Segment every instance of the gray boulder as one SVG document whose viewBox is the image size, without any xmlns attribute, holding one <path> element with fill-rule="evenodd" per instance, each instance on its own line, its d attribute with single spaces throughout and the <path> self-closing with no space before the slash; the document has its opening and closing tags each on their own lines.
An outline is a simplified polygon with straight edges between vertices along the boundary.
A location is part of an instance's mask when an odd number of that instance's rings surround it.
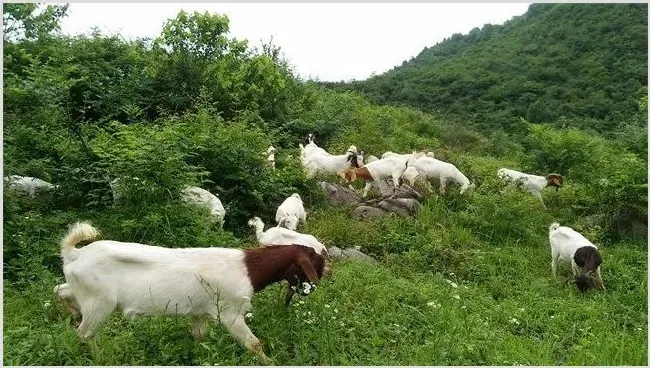
<svg viewBox="0 0 650 368">
<path fill-rule="evenodd" d="M 358 194 L 354 191 L 348 188 L 339 185 L 326 182 L 320 182 L 321 186 L 328 196 L 331 203 L 339 205 L 344 204 L 358 204 L 361 200 Z"/>
<path fill-rule="evenodd" d="M 347 248 L 343 250 L 337 247 L 333 246 L 328 248 L 328 252 L 331 258 L 335 260 L 340 259 L 347 259 L 364 262 L 373 263 L 378 263 L 375 259 L 354 248 Z"/>
<path fill-rule="evenodd" d="M 352 217 L 359 220 L 369 218 L 375 218 L 384 216 L 388 212 L 383 209 L 375 207 L 363 205 L 356 208 L 353 212 Z"/>
</svg>

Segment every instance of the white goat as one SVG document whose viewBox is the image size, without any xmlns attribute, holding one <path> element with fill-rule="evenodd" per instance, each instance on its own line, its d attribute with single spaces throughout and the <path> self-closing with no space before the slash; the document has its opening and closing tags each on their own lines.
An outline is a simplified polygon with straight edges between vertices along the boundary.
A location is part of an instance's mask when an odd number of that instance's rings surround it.
<svg viewBox="0 0 650 368">
<path fill-rule="evenodd" d="M 359 168 L 352 168 L 345 171 L 344 176 L 348 183 L 352 183 L 358 178 L 365 180 L 366 184 L 363 191 L 362 197 L 366 197 L 373 185 L 380 189 L 384 179 L 392 178 L 394 187 L 394 189 L 398 188 L 400 184 L 400 179 L 404 171 L 407 167 L 407 161 L 401 157 L 395 156 L 388 156 L 388 157 L 373 161 L 368 163 L 364 166 Z"/>
<path fill-rule="evenodd" d="M 299 233 L 289 229 L 277 226 L 276 227 L 272 227 L 264 231 L 264 222 L 258 217 L 254 217 L 247 222 L 249 226 L 254 227 L 258 243 L 263 247 L 277 245 L 283 245 L 296 244 L 312 248 L 319 254 L 329 259 L 329 256 L 326 247 L 313 236 L 314 235 Z"/>
<path fill-rule="evenodd" d="M 306 222 L 306 212 L 304 208 L 303 201 L 298 193 L 295 193 L 290 196 L 277 208 L 276 212 L 275 219 L 279 226 L 283 225 L 287 228 L 295 231 L 298 225 L 298 221 Z"/>
<path fill-rule="evenodd" d="M 266 156 L 267 154 L 267 159 L 266 157 L 269 166 L 274 170 L 275 170 L 275 155 L 276 149 L 272 146 L 270 146 L 265 152 Z"/>
<path fill-rule="evenodd" d="M 37 191 L 46 190 L 51 190 L 56 189 L 60 186 L 58 186 L 37 178 L 25 176 L 12 175 L 8 177 L 4 177 L 4 181 L 7 183 L 9 188 L 13 190 L 19 191 L 27 194 L 34 199 Z"/>
<path fill-rule="evenodd" d="M 498 176 L 505 184 L 512 183 L 522 185 L 527 191 L 540 200 L 544 208 L 546 208 L 542 196 L 543 189 L 549 186 L 555 186 L 556 190 L 563 185 L 563 177 L 558 174 L 550 174 L 546 177 L 528 174 L 506 168 L 502 168 L 497 171 Z"/>
<path fill-rule="evenodd" d="M 61 242 L 61 254 L 66 283 L 54 288 L 56 294 L 66 305 L 81 315 L 82 319 L 77 331 L 82 340 L 93 336 L 105 319 L 118 307 L 129 320 L 137 316 L 154 315 L 183 315 L 192 316 L 192 334 L 199 339 L 205 335 L 209 319 L 219 320 L 236 340 L 266 363 L 272 363 L 264 353 L 262 345 L 246 324 L 244 315 L 252 309 L 251 300 L 254 293 L 273 283 L 284 280 L 295 286 L 307 281 L 317 284 L 322 276 L 329 273 L 329 264 L 311 249 L 296 245 L 290 245 L 242 250 L 227 248 L 169 248 L 106 240 L 96 241 L 82 248 L 74 247 L 81 241 L 94 239 L 99 232 L 88 223 L 75 223 Z"/>
<path fill-rule="evenodd" d="M 215 195 L 204 189 L 198 187 L 188 186 L 181 191 L 181 196 L 184 201 L 191 204 L 195 204 L 206 207 L 214 217 L 216 222 L 218 222 L 221 228 L 223 228 L 224 220 L 226 213 L 226 211 L 219 198 Z"/>
<path fill-rule="evenodd" d="M 569 227 L 563 226 L 556 222 L 550 225 L 549 230 L 549 240 L 551 248 L 551 255 L 552 259 L 551 263 L 553 275 L 556 276 L 557 272 L 557 264 L 558 260 L 569 261 L 572 266 L 573 275 L 576 279 L 575 281 L 578 288 L 583 292 L 593 285 L 603 290 L 605 289 L 601 276 L 599 267 L 602 262 L 602 258 L 598 251 L 596 246 L 578 232 Z"/>
<path fill-rule="evenodd" d="M 313 151 L 308 155 L 304 156 L 303 165 L 307 178 L 313 178 L 317 173 L 326 174 L 335 174 L 341 176 L 344 170 L 350 167 L 359 167 L 357 159 L 357 153 L 349 150 L 349 151 L 342 155 L 332 155 L 326 152 Z"/>
<path fill-rule="evenodd" d="M 424 180 L 430 191 L 431 189 L 428 179 L 432 178 L 440 180 L 440 194 L 444 194 L 447 182 L 451 181 L 461 185 L 460 194 L 464 193 L 468 189 L 475 187 L 466 176 L 452 164 L 429 157 L 420 157 L 411 163 L 404 173 L 402 178 L 409 183 L 412 187 L 417 180 Z"/>
</svg>

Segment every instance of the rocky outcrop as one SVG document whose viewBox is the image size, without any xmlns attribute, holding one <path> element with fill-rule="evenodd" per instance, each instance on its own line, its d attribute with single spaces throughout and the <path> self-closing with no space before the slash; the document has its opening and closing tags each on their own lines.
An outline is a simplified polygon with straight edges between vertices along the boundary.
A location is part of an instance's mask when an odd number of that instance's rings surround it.
<svg viewBox="0 0 650 368">
<path fill-rule="evenodd" d="M 363 201 L 356 192 L 350 189 L 339 185 L 326 182 L 321 182 L 321 186 L 328 195 L 331 203 L 338 205 L 345 204 L 359 204 L 352 213 L 352 217 L 359 220 L 369 218 L 378 218 L 393 213 L 404 216 L 415 216 L 422 210 L 422 204 L 419 202 L 423 197 L 420 193 L 411 187 L 405 184 L 401 185 L 397 190 L 393 190 L 392 183 L 382 183 L 381 194 L 380 198 Z"/>
</svg>

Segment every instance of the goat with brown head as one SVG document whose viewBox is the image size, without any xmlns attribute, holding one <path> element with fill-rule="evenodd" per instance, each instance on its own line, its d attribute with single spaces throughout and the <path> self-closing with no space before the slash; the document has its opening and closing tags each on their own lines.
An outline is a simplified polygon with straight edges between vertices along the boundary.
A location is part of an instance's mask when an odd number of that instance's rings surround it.
<svg viewBox="0 0 650 368">
<path fill-rule="evenodd" d="M 308 282 L 317 285 L 322 277 L 331 275 L 331 262 L 315 252 L 313 248 L 295 244 L 293 245 L 276 245 L 246 250 L 244 259 L 254 291 L 258 291 L 275 282 L 286 280 L 289 285 L 284 303 L 289 304 L 294 293 L 290 286 L 298 287 L 304 282 Z"/>
<path fill-rule="evenodd" d="M 561 175 L 557 174 L 550 174 L 546 176 L 547 182 L 547 186 L 552 186 L 556 187 L 556 191 L 561 187 L 563 186 L 563 178 Z"/>
</svg>

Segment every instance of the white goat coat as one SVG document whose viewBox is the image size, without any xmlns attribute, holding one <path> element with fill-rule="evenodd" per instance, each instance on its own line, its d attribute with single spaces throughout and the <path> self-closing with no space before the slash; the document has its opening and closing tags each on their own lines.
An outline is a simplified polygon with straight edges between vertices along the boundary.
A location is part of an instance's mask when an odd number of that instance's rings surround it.
<svg viewBox="0 0 650 368">
<path fill-rule="evenodd" d="M 306 222 L 306 212 L 304 208 L 303 203 L 299 194 L 295 193 L 289 197 L 277 208 L 276 212 L 275 219 L 279 227 L 281 222 L 287 225 L 286 227 L 292 230 L 296 230 L 297 224 L 292 221 L 288 221 L 290 216 L 293 216 L 304 223 Z"/>
<path fill-rule="evenodd" d="M 327 254 L 327 248 L 312 235 L 310 234 L 299 233 L 293 230 L 281 227 L 272 227 L 264 231 L 264 223 L 258 218 L 254 218 L 249 221 L 249 225 L 254 226 L 256 231 L 256 237 L 260 246 L 281 245 L 286 245 L 297 244 L 312 248 L 316 251 L 317 254 Z"/>
<path fill-rule="evenodd" d="M 219 292 L 221 305 L 232 309 L 229 313 L 238 313 L 239 307 L 246 311 L 251 308 L 250 299 L 254 293 L 244 262 L 244 252 L 236 249 L 216 248 L 195 248 L 175 249 L 132 243 L 102 240 L 75 250 L 71 256 L 64 258 L 64 274 L 77 299 L 98 300 L 106 304 L 120 307 L 126 317 L 157 314 L 174 314 L 217 317 L 218 312 L 215 303 L 215 292 Z M 84 307 L 81 301 L 82 311 Z"/>
<path fill-rule="evenodd" d="M 7 183 L 10 189 L 20 191 L 29 195 L 32 197 L 35 197 L 37 191 L 42 190 L 49 190 L 57 188 L 57 186 L 43 180 L 37 178 L 24 176 L 13 175 L 11 176 L 3 178 Z"/>
<path fill-rule="evenodd" d="M 206 190 L 198 187 L 186 187 L 182 190 L 181 194 L 184 201 L 191 204 L 195 204 L 206 207 L 214 217 L 216 222 L 219 222 L 222 227 L 223 225 L 226 211 L 218 197 Z"/>
<path fill-rule="evenodd" d="M 500 168 L 497 173 L 500 179 L 505 182 L 518 182 L 522 184 L 530 193 L 535 194 L 541 193 L 543 189 L 547 186 L 547 178 L 542 176 L 533 175 L 524 173 L 510 169 L 504 168 Z"/>
<path fill-rule="evenodd" d="M 319 152 L 314 152 L 304 158 L 304 167 L 308 178 L 314 177 L 317 173 L 328 174 L 339 174 L 344 170 L 351 167 L 350 158 L 354 153 L 348 152 L 342 155 L 332 155 L 326 152 L 325 153 Z"/>
<path fill-rule="evenodd" d="M 597 249 L 598 248 L 581 234 L 569 227 L 565 226 L 561 226 L 557 223 L 553 223 L 549 229 L 549 241 L 551 246 L 552 258 L 552 268 L 554 276 L 556 273 L 556 269 L 557 261 L 560 260 L 566 261 L 571 263 L 574 275 L 578 273 L 578 267 L 574 259 L 574 255 L 579 248 L 586 247 L 593 247 Z"/>
<path fill-rule="evenodd" d="M 362 197 L 366 197 L 370 189 L 374 186 L 378 188 L 381 192 L 381 187 L 384 179 L 392 178 L 394 187 L 395 188 L 399 187 L 400 183 L 399 180 L 407 166 L 407 160 L 402 158 L 399 156 L 388 156 L 388 157 L 371 161 L 362 166 L 367 169 L 373 181 L 367 181 L 363 191 Z"/>
<path fill-rule="evenodd" d="M 460 193 L 464 193 L 470 186 L 470 180 L 459 170 L 453 164 L 430 157 L 426 156 L 419 158 L 410 164 L 408 171 L 405 174 L 404 178 L 410 182 L 410 185 L 413 185 L 417 176 L 415 173 L 419 174 L 423 179 L 434 178 L 440 180 L 440 192 L 444 193 L 447 182 L 451 181 L 461 185 Z"/>
</svg>

